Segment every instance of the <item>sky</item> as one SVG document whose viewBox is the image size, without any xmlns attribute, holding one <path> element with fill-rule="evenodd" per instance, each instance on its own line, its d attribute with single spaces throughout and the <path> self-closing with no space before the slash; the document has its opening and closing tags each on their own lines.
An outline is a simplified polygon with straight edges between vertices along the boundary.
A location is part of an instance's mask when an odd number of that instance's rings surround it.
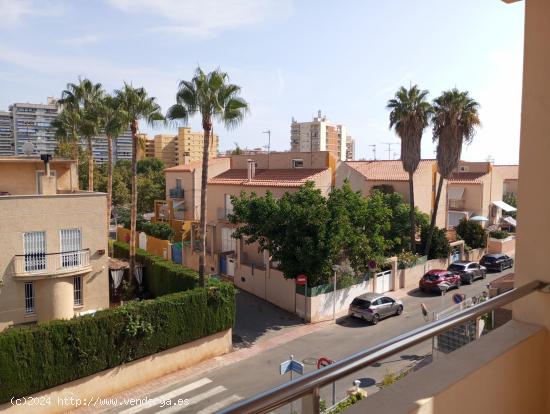
<svg viewBox="0 0 550 414">
<path fill-rule="evenodd" d="M 310 121 L 319 109 L 333 122 L 346 125 L 356 144 L 356 159 L 372 159 L 374 144 L 378 160 L 399 157 L 399 139 L 388 127 L 388 112 L 385 107 L 399 86 L 415 84 L 430 91 L 430 100 L 452 87 L 468 91 L 480 104 L 481 127 L 470 146 L 464 148 L 463 159 L 474 161 L 493 159 L 498 164 L 518 163 L 519 154 L 524 2 L 506 4 L 499 0 L 394 0 L 390 1 L 356 0 L 337 1 L 319 0 L 0 0 L 0 111 L 15 102 L 45 103 L 48 96 L 59 97 L 66 84 L 84 76 L 99 82 L 109 91 L 121 87 L 124 81 L 146 88 L 149 94 L 156 97 L 164 112 L 174 103 L 179 80 L 190 80 L 198 64 L 205 70 L 219 68 L 228 73 L 231 82 L 242 86 L 242 96 L 250 104 L 250 112 L 238 129 L 226 131 L 221 124 L 214 127 L 220 138 L 220 150 L 233 149 L 236 142 L 242 147 L 254 148 L 267 145 L 267 137 L 262 131 L 271 130 L 271 150 L 290 149 L 290 125 L 292 117 L 299 121 Z M 428 128 L 423 135 L 422 154 L 426 159 L 435 157 L 431 132 Z M 176 133 L 175 127 L 141 125 L 141 131 L 151 133 Z M 200 118 L 194 117 L 188 125 L 200 129 Z M 395 143 L 389 152 L 386 143 Z"/>
</svg>

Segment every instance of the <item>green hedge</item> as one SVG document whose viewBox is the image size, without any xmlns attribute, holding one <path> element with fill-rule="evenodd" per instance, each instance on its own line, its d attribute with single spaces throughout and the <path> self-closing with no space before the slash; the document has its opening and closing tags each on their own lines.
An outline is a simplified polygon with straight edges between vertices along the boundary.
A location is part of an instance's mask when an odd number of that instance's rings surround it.
<svg viewBox="0 0 550 414">
<path fill-rule="evenodd" d="M 18 398 L 86 376 L 231 328 L 235 319 L 235 289 L 231 284 L 219 283 L 204 289 L 198 288 L 191 291 L 181 292 L 151 300 L 129 303 L 121 307 L 99 311 L 94 315 L 80 317 L 66 321 L 54 321 L 30 327 L 11 328 L 0 334 L 0 403 L 8 402 L 12 397 Z"/>
<path fill-rule="evenodd" d="M 158 256 L 149 253 L 142 249 L 136 248 L 136 260 L 145 266 L 144 278 L 146 287 L 151 294 L 156 297 L 176 292 L 192 289 L 196 287 L 198 283 L 198 273 L 191 269 L 175 263 Z M 128 258 L 129 254 L 129 245 L 122 242 L 113 242 L 113 251 L 114 257 L 121 258 Z"/>
<path fill-rule="evenodd" d="M 506 231 L 501 230 L 497 230 L 495 231 L 491 231 L 489 235 L 490 235 L 491 238 L 498 239 L 505 239 L 511 235 Z"/>
</svg>

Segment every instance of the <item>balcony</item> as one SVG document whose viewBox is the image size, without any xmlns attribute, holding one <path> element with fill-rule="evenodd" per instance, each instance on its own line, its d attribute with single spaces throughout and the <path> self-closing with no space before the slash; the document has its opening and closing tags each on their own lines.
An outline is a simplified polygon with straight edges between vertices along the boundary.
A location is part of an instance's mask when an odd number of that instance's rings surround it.
<svg viewBox="0 0 550 414">
<path fill-rule="evenodd" d="M 170 198 L 184 198 L 184 189 L 179 187 L 177 187 L 169 189 L 169 194 Z"/>
<path fill-rule="evenodd" d="M 13 275 L 16 279 L 23 280 L 34 280 L 53 277 L 66 277 L 86 273 L 92 270 L 90 263 L 90 253 L 89 249 L 80 250 L 60 253 L 49 253 L 47 254 L 39 253 L 23 255 L 16 255 L 13 260 Z"/>
</svg>

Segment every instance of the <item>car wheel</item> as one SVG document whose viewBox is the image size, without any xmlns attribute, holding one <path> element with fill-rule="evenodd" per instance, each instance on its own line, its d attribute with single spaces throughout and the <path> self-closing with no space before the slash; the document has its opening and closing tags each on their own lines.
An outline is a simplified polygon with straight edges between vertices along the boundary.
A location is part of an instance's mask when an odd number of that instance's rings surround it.
<svg viewBox="0 0 550 414">
<path fill-rule="evenodd" d="M 499 272 L 502 272 L 504 269 L 504 267 L 501 263 L 499 267 Z"/>
<path fill-rule="evenodd" d="M 482 279 L 485 279 L 486 277 L 487 276 L 485 271 L 483 271 L 482 274 Z"/>
<path fill-rule="evenodd" d="M 376 325 L 379 322 L 380 318 L 378 314 L 374 314 L 372 318 L 371 323 L 372 325 Z"/>
<path fill-rule="evenodd" d="M 396 312 L 396 315 L 400 315 L 403 311 L 403 306 L 399 305 Z"/>
<path fill-rule="evenodd" d="M 470 285 L 474 282 L 474 278 L 473 275 L 470 275 L 468 280 L 468 284 L 470 284 Z"/>
</svg>

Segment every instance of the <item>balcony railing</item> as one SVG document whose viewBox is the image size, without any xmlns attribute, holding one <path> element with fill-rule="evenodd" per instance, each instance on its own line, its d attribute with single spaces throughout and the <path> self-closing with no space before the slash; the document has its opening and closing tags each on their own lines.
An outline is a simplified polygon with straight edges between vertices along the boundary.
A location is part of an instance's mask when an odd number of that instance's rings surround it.
<svg viewBox="0 0 550 414">
<path fill-rule="evenodd" d="M 184 198 L 184 190 L 183 188 L 175 187 L 176 188 L 171 188 L 169 191 L 170 198 Z"/>
<path fill-rule="evenodd" d="M 268 413 L 301 398 L 305 399 L 306 404 L 302 404 L 302 414 L 320 414 L 320 392 L 321 388 L 408 348 L 431 339 L 452 329 L 469 325 L 472 320 L 523 297 L 538 290 L 550 291 L 550 284 L 537 281 L 531 282 L 442 319 L 434 321 L 423 326 L 383 342 L 378 345 L 359 352 L 318 370 L 304 375 L 294 380 L 237 403 L 218 412 L 224 414 Z"/>
<path fill-rule="evenodd" d="M 90 269 L 90 253 L 89 249 L 57 253 L 34 253 L 22 255 L 16 255 L 14 258 L 14 276 L 19 277 L 28 277 L 50 275 L 59 275 L 67 273 L 78 273 L 86 271 Z"/>
</svg>

